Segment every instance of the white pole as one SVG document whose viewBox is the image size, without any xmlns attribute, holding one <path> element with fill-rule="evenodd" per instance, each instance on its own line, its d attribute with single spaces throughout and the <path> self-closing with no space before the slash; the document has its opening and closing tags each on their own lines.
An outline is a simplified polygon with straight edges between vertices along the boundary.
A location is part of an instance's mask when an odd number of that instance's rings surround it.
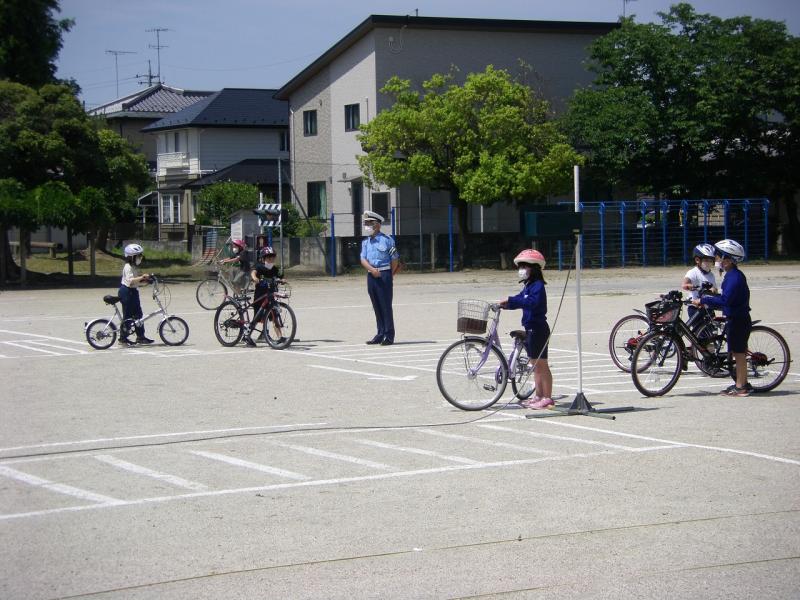
<svg viewBox="0 0 800 600">
<path fill-rule="evenodd" d="M 576 263 L 576 296 L 577 318 L 577 344 L 578 366 L 578 394 L 583 394 L 582 381 L 582 371 L 581 318 L 581 276 L 581 246 L 582 234 L 577 234 L 576 239 L 575 257 Z M 574 200 L 575 212 L 581 212 L 579 196 L 579 166 L 575 164 L 573 173 L 574 181 Z"/>
</svg>

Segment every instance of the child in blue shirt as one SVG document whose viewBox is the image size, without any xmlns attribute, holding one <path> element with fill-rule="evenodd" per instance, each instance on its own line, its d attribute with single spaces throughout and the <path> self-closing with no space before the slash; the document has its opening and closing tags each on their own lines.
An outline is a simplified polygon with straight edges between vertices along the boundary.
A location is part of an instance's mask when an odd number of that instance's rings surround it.
<svg viewBox="0 0 800 600">
<path fill-rule="evenodd" d="M 511 296 L 497 303 L 504 309 L 523 309 L 522 324 L 526 331 L 526 349 L 529 359 L 529 364 L 533 369 L 535 396 L 519 403 L 528 408 L 537 409 L 545 409 L 554 405 L 552 398 L 552 375 L 548 362 L 548 348 L 550 329 L 546 319 L 547 309 L 546 283 L 542 271 L 546 263 L 544 256 L 539 251 L 526 249 L 516 256 L 514 262 L 519 268 L 519 276 L 524 283 L 523 290 L 515 296 Z"/>
</svg>

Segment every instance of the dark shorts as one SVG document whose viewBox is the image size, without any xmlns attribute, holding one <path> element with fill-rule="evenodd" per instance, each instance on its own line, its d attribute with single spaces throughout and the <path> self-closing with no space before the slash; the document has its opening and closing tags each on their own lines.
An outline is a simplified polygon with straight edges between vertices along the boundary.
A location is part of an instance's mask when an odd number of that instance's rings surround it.
<svg viewBox="0 0 800 600">
<path fill-rule="evenodd" d="M 548 342 L 550 334 L 549 326 L 545 323 L 542 327 L 538 327 L 534 330 L 526 330 L 526 336 L 525 347 L 529 357 L 531 360 L 544 359 L 548 359 Z"/>
<path fill-rule="evenodd" d="M 751 316 L 747 315 L 742 317 L 728 318 L 727 333 L 728 351 L 734 353 L 742 353 L 746 352 L 750 333 L 752 328 Z"/>
</svg>

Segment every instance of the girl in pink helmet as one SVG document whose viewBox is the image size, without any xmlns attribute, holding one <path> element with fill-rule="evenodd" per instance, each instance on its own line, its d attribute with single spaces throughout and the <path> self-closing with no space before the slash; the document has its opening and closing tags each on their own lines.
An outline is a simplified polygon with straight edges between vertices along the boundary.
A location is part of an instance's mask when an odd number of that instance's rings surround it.
<svg viewBox="0 0 800 600">
<path fill-rule="evenodd" d="M 550 331 L 546 316 L 547 312 L 547 300 L 543 272 L 546 262 L 544 256 L 537 250 L 527 249 L 520 252 L 513 261 L 519 270 L 518 274 L 524 286 L 520 293 L 499 302 L 501 307 L 509 309 L 522 309 L 522 325 L 526 331 L 526 350 L 529 357 L 529 364 L 533 369 L 535 395 L 519 403 L 527 408 L 538 409 L 545 409 L 554 405 L 552 398 L 552 375 L 548 362 L 548 347 Z"/>
<path fill-rule="evenodd" d="M 236 292 L 240 292 L 246 287 L 251 271 L 251 264 L 247 257 L 246 244 L 242 239 L 232 239 L 230 242 L 232 256 L 221 260 L 220 264 L 227 264 L 236 263 L 239 268 L 234 277 L 232 283 L 237 287 Z"/>
</svg>

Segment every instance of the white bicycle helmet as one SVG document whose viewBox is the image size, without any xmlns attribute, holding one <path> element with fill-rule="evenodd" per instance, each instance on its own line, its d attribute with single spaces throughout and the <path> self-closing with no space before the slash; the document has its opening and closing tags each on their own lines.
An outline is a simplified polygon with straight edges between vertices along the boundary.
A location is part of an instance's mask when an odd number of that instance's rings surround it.
<svg viewBox="0 0 800 600">
<path fill-rule="evenodd" d="M 124 255 L 126 258 L 144 254 L 144 250 L 142 246 L 138 244 L 127 244 L 124 249 Z"/>
<path fill-rule="evenodd" d="M 715 254 L 715 248 L 711 244 L 705 243 L 696 245 L 693 251 L 693 257 L 708 258 L 714 258 Z"/>
<path fill-rule="evenodd" d="M 717 254 L 721 255 L 724 258 L 730 258 L 735 263 L 742 262 L 745 258 L 745 249 L 737 242 L 730 239 L 723 239 L 714 244 Z"/>
</svg>

